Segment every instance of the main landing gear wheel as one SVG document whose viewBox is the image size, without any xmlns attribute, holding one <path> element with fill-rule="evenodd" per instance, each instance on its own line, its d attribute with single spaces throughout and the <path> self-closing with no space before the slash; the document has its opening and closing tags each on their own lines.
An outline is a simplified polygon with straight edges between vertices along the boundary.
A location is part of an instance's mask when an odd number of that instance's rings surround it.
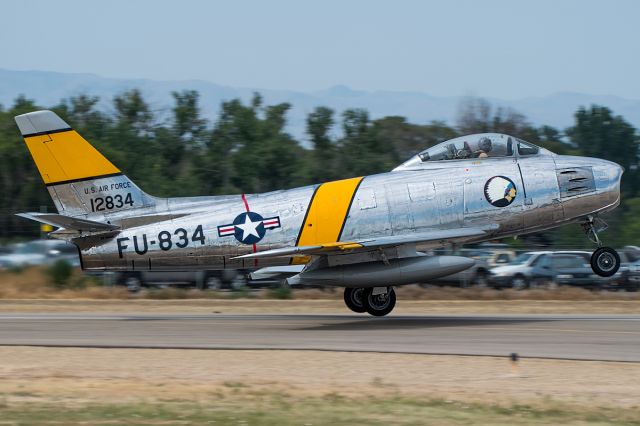
<svg viewBox="0 0 640 426">
<path fill-rule="evenodd" d="M 598 236 L 598 232 L 606 230 L 607 226 L 605 222 L 594 216 L 589 216 L 584 224 L 582 225 L 589 239 L 598 245 L 598 249 L 595 250 L 591 257 L 590 261 L 591 267 L 594 273 L 602 277 L 609 277 L 614 275 L 620 269 L 620 258 L 617 252 L 613 249 L 609 247 L 603 247 L 601 242 Z"/>
<path fill-rule="evenodd" d="M 362 313 L 367 312 L 363 302 L 364 292 L 364 288 L 345 288 L 344 293 L 344 301 L 347 307 L 352 311 L 358 313 Z"/>
<path fill-rule="evenodd" d="M 592 254 L 590 263 L 593 271 L 598 275 L 604 277 L 609 277 L 614 275 L 620 268 L 620 258 L 617 252 L 613 249 L 609 247 L 600 247 Z"/>
<path fill-rule="evenodd" d="M 396 297 L 394 289 L 390 287 L 387 287 L 386 292 L 380 292 L 378 288 L 368 288 L 364 290 L 364 295 L 363 302 L 367 312 L 374 316 L 384 316 L 390 313 L 394 309 L 396 302 Z"/>
</svg>

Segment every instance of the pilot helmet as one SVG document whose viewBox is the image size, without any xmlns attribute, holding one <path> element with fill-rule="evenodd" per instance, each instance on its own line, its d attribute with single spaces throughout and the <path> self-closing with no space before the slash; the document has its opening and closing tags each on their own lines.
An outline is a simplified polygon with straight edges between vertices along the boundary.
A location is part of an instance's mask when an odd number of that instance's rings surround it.
<svg viewBox="0 0 640 426">
<path fill-rule="evenodd" d="M 479 140 L 478 145 L 478 149 L 483 151 L 487 153 L 491 151 L 492 149 L 492 144 L 491 140 L 487 137 L 484 137 Z"/>
</svg>

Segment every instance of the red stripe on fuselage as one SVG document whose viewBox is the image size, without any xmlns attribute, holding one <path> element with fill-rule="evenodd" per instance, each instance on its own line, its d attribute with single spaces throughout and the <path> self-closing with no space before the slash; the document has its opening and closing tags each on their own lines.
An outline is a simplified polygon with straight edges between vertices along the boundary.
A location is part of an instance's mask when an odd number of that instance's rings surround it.
<svg viewBox="0 0 640 426">
<path fill-rule="evenodd" d="M 242 194 L 241 197 L 247 212 L 251 211 L 250 210 L 249 207 L 245 194 Z"/>
<path fill-rule="evenodd" d="M 250 212 L 250 210 L 245 194 L 242 194 L 241 197 L 244 204 L 247 212 Z M 253 252 L 254 254 L 257 250 L 257 246 L 254 242 L 253 247 Z M 258 264 L 258 259 L 255 259 L 254 262 L 254 266 L 257 266 Z"/>
</svg>

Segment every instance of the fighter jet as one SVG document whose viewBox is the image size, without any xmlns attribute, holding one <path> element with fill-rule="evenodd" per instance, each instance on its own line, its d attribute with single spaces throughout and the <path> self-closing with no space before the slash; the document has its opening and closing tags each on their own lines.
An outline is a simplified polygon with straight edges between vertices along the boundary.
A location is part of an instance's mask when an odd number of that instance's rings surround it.
<svg viewBox="0 0 640 426">
<path fill-rule="evenodd" d="M 570 223 L 582 223 L 590 239 L 597 245 L 591 260 L 594 273 L 609 277 L 617 271 L 621 262 L 615 250 L 603 246 L 597 233 L 605 227 L 599 216 L 620 204 L 620 184 L 623 168 L 603 159 L 558 155 L 510 135 L 492 133 L 469 135 L 445 141 L 418 154 L 389 172 L 268 193 L 176 198 L 158 198 L 146 193 L 57 115 L 44 109 L 14 117 L 57 209 L 57 213 L 19 213 L 20 216 L 57 227 L 49 236 L 73 242 L 79 249 L 83 269 L 88 271 L 199 270 L 255 270 L 254 275 L 285 275 L 287 285 L 307 284 L 344 287 L 344 301 L 351 311 L 379 316 L 390 314 L 396 303 L 395 286 L 426 281 L 470 268 L 475 261 L 464 257 L 429 255 L 431 248 L 478 242 L 542 231 Z"/>
</svg>

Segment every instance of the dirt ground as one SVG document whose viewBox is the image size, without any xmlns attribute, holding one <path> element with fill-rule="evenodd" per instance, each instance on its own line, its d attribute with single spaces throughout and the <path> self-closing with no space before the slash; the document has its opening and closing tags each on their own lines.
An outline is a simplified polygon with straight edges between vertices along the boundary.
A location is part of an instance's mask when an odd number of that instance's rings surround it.
<svg viewBox="0 0 640 426">
<path fill-rule="evenodd" d="M 3 347 L 0 351 L 0 393 L 8 403 L 30 402 L 101 403 L 153 402 L 174 400 L 205 401 L 215 395 L 233 392 L 239 393 L 280 392 L 298 397 L 337 395 L 352 397 L 367 395 L 380 397 L 401 396 L 497 404 L 545 404 L 550 401 L 588 407 L 640 408 L 640 363 L 587 362 L 523 359 L 515 369 L 507 358 L 358 353 L 340 353 L 309 351 L 233 351 L 57 348 Z"/>
<path fill-rule="evenodd" d="M 190 313 L 194 314 L 227 313 L 249 314 L 254 313 L 306 313 L 310 314 L 349 313 L 341 299 L 319 299 L 315 300 L 303 299 L 285 300 L 263 299 L 225 299 L 137 300 L 29 299 L 19 300 L 5 299 L 0 301 L 0 313 L 22 312 L 61 313 L 69 312 L 124 313 L 132 314 L 153 313 Z M 640 314 L 640 300 L 617 300 L 583 301 L 551 300 L 399 300 L 392 315 L 413 314 L 432 315 L 441 314 L 461 315 L 468 314 Z"/>
<path fill-rule="evenodd" d="M 522 359 L 515 367 L 507 358 L 489 357 L 275 350 L 196 350 L 0 347 L 0 425 L 3 415 L 9 424 L 95 424 L 96 420 L 125 424 L 171 424 L 170 418 L 181 424 L 204 424 L 201 420 L 185 421 L 183 416 L 207 408 L 226 412 L 216 423 L 225 424 L 236 423 L 235 416 L 256 412 L 259 419 L 246 424 L 305 424 L 299 420 L 316 417 L 314 424 L 417 424 L 460 425 L 464 424 L 511 425 L 511 415 L 528 416 L 529 420 L 520 424 L 637 424 L 640 411 L 640 363 Z M 0 300 L 0 313 L 38 312 L 64 313 L 85 312 L 130 314 L 177 313 L 205 314 L 218 313 L 256 314 L 269 313 L 347 314 L 342 301 L 335 298 L 280 300 L 258 299 L 108 300 L 58 299 Z M 476 314 L 639 314 L 639 300 L 400 300 L 393 314 L 453 315 Z M 372 422 L 372 418 L 384 419 L 386 415 L 372 411 L 382 407 L 397 411 L 394 421 Z M 353 405 L 367 407 L 369 417 L 360 419 L 363 414 Z M 163 413 L 156 423 L 146 422 L 158 411 Z M 271 422 L 263 420 L 264 413 L 279 417 Z M 419 415 L 432 415 L 430 423 L 421 421 Z M 70 417 L 57 418 L 63 406 Z M 458 421 L 444 421 L 450 416 L 464 416 Z M 333 415 L 341 421 L 328 420 Z"/>
</svg>

